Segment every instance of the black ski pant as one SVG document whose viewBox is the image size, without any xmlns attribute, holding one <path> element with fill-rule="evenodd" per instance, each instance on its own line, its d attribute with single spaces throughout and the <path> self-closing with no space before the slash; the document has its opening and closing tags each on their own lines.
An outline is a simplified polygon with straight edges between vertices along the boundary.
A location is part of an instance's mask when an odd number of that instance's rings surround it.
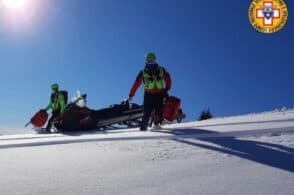
<svg viewBox="0 0 294 195">
<path fill-rule="evenodd" d="M 61 114 L 60 110 L 55 110 L 57 111 L 52 111 L 52 114 L 47 124 L 46 129 L 48 131 L 50 131 L 52 124 L 53 123 L 55 118 L 56 118 Z"/>
<path fill-rule="evenodd" d="M 151 94 L 145 93 L 144 96 L 144 113 L 141 125 L 141 130 L 146 130 L 148 126 L 149 121 L 152 114 L 154 113 L 154 118 L 153 118 L 155 125 L 156 125 L 162 122 L 163 116 L 162 118 L 163 107 L 164 95 L 163 93 L 159 93 Z"/>
</svg>

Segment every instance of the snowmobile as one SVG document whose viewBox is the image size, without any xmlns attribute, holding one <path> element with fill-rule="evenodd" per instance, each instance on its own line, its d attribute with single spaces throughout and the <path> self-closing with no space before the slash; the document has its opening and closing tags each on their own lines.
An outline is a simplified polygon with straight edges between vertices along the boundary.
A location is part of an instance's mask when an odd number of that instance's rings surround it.
<svg viewBox="0 0 294 195">
<path fill-rule="evenodd" d="M 111 105 L 110 107 L 98 110 L 93 110 L 86 107 L 80 107 L 74 104 L 69 104 L 64 113 L 54 121 L 54 126 L 60 131 L 88 130 L 94 129 L 107 128 L 114 127 L 114 125 L 124 125 L 128 127 L 133 127 L 138 126 L 143 115 L 143 107 L 136 104 L 132 104 L 127 101 L 124 101 L 120 104 Z"/>
<path fill-rule="evenodd" d="M 85 94 L 81 95 L 78 90 L 77 94 L 67 106 L 63 114 L 56 118 L 54 120 L 51 130 L 51 132 L 58 132 L 77 131 L 90 130 L 105 129 L 138 127 L 140 124 L 143 116 L 144 110 L 142 105 L 131 103 L 127 100 L 122 101 L 120 104 L 115 104 L 111 105 L 107 108 L 97 110 L 91 109 L 86 106 L 87 101 L 86 99 L 87 95 Z M 40 132 L 41 127 L 44 126 L 48 118 L 48 113 L 44 110 L 39 110 L 32 118 L 28 124 L 32 123 L 31 124 Z M 168 119 L 170 121 L 176 119 L 179 123 L 184 117 L 184 115 L 178 113 L 179 102 L 177 102 L 176 109 L 171 110 L 170 104 L 166 103 L 167 111 L 165 115 L 169 114 Z M 171 96 L 171 99 L 175 98 Z M 168 113 L 173 113 L 171 115 Z"/>
<path fill-rule="evenodd" d="M 87 99 L 86 101 L 87 94 L 80 95 L 77 91 L 77 96 L 72 99 L 71 103 L 68 104 L 63 114 L 58 117 L 54 119 L 53 124 L 51 128 L 51 132 L 59 132 L 89 130 L 93 130 L 111 128 L 134 127 L 139 126 L 141 119 L 143 116 L 143 106 L 133 103 L 131 103 L 127 100 L 122 101 L 120 104 L 115 104 L 111 105 L 107 108 L 96 110 L 88 108 L 86 105 Z M 35 114 L 27 125 L 32 124 L 38 132 L 45 131 L 42 128 L 45 124 L 48 118 L 48 114 L 45 110 L 41 110 Z"/>
</svg>

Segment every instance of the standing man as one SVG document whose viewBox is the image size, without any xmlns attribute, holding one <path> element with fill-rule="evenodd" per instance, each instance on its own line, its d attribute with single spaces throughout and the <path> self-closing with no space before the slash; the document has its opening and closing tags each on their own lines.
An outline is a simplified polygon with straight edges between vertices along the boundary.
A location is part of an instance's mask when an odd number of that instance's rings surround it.
<svg viewBox="0 0 294 195">
<path fill-rule="evenodd" d="M 47 124 L 46 129 L 49 133 L 54 119 L 57 117 L 64 112 L 64 111 L 66 107 L 66 100 L 64 99 L 68 98 L 63 96 L 65 96 L 64 92 L 67 93 L 64 91 L 59 91 L 59 87 L 57 83 L 55 83 L 51 85 L 52 94 L 51 92 L 51 95 L 50 102 L 46 108 L 45 109 L 47 112 L 50 108 L 52 111 L 52 115 Z"/>
<path fill-rule="evenodd" d="M 171 88 L 171 79 L 169 73 L 161 66 L 156 63 L 156 55 L 153 53 L 148 53 L 145 58 L 146 62 L 145 66 L 139 73 L 129 93 L 129 99 L 131 100 L 134 95 L 135 95 L 136 91 L 143 81 L 144 89 L 144 114 L 140 128 L 141 131 L 146 131 L 148 126 L 149 119 L 154 111 L 154 121 L 155 127 L 159 127 L 159 125 L 163 119 L 162 115 L 163 109 L 163 103 L 164 99 L 167 95 L 168 90 Z M 165 86 L 164 84 L 165 81 Z"/>
</svg>

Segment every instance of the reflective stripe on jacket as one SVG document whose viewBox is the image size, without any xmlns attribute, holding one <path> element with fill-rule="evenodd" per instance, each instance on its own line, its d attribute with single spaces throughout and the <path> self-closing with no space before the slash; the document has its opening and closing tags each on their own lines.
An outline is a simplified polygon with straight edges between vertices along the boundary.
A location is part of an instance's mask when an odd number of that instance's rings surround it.
<svg viewBox="0 0 294 195">
<path fill-rule="evenodd" d="M 138 88 L 142 83 L 143 81 L 144 85 L 144 89 L 145 93 L 150 93 L 148 94 L 156 93 L 160 93 L 164 90 L 169 90 L 171 87 L 171 79 L 169 73 L 162 67 L 156 64 L 158 68 L 157 69 L 159 72 L 154 76 L 158 75 L 157 76 L 156 78 L 155 76 L 155 81 L 152 81 L 152 79 L 154 80 L 150 74 L 150 73 L 143 71 L 144 70 L 148 70 L 146 67 L 146 65 L 144 69 L 140 71 L 134 83 L 133 84 L 131 89 L 129 93 L 129 96 L 132 97 L 134 96 Z M 164 84 L 165 82 L 165 86 Z"/>
<path fill-rule="evenodd" d="M 144 89 L 147 90 L 159 89 L 160 90 L 164 89 L 163 76 L 163 71 L 162 67 L 158 67 L 158 75 L 150 73 L 151 72 L 147 69 L 146 68 L 142 70 L 143 77 Z"/>
</svg>

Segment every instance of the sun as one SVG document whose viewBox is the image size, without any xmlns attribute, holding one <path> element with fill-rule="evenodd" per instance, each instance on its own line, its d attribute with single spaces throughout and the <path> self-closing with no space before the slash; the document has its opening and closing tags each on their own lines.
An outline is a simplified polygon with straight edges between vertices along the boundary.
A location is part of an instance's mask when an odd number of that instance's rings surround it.
<svg viewBox="0 0 294 195">
<path fill-rule="evenodd" d="M 8 8 L 13 9 L 19 9 L 23 8 L 27 5 L 27 1 L 29 0 L 1 0 L 1 3 Z"/>
<path fill-rule="evenodd" d="M 48 12 L 47 12 L 51 4 L 52 0 L 0 0 L 0 29 L 5 28 L 9 32 L 17 33 L 21 34 L 27 32 L 28 34 L 33 32 L 35 27 L 37 29 L 38 25 L 44 25 L 43 19 L 46 18 Z"/>
</svg>

